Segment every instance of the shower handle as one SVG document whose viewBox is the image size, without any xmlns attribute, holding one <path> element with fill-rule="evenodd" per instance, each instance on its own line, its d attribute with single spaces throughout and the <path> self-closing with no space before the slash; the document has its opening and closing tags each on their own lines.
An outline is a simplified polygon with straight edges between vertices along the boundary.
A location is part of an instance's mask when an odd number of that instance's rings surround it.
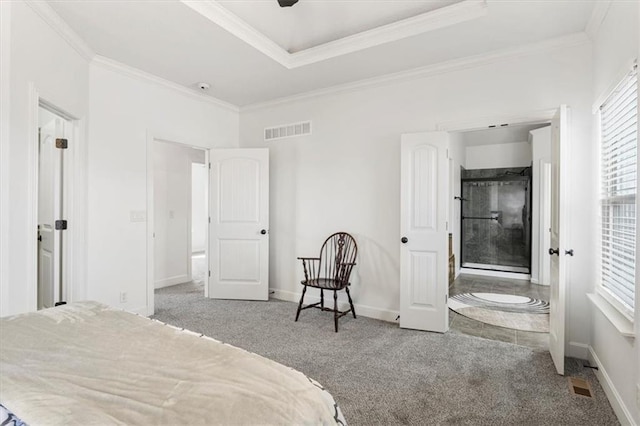
<svg viewBox="0 0 640 426">
<path fill-rule="evenodd" d="M 559 249 L 548 248 L 550 249 L 548 251 L 549 255 L 559 255 Z"/>
</svg>

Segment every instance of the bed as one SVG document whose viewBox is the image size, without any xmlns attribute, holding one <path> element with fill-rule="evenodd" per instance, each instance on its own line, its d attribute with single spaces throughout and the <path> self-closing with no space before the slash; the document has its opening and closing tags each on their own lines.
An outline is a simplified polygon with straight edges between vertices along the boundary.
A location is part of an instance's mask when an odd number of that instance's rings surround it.
<svg viewBox="0 0 640 426">
<path fill-rule="evenodd" d="M 40 311 L 0 319 L 0 404 L 6 408 L 5 417 L 13 413 L 15 422 L 23 421 L 30 425 L 45 424 L 116 424 L 139 425 L 162 424 L 346 424 L 334 399 L 321 385 L 299 372 L 263 357 L 201 335 L 94 302 L 80 302 Z"/>
</svg>

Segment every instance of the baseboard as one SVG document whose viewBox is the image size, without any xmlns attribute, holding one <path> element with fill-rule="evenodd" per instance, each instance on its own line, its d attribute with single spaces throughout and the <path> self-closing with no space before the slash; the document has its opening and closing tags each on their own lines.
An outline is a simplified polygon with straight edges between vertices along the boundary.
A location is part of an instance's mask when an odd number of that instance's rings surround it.
<svg viewBox="0 0 640 426">
<path fill-rule="evenodd" d="M 125 311 L 140 315 L 141 316 L 147 317 L 150 316 L 147 311 L 147 307 L 139 307 L 141 308 L 129 309 L 124 309 Z"/>
<path fill-rule="evenodd" d="M 622 425 L 632 425 L 637 426 L 630 412 L 624 403 L 613 383 L 603 366 L 593 348 L 589 345 L 588 349 L 589 353 L 589 361 L 592 366 L 597 366 L 599 370 L 594 370 L 595 374 L 599 381 L 618 419 Z"/>
<path fill-rule="evenodd" d="M 570 341 L 568 344 L 566 356 L 583 360 L 589 360 L 589 345 L 577 342 Z"/>
<path fill-rule="evenodd" d="M 191 281 L 191 277 L 186 274 L 171 277 L 160 280 L 155 281 L 155 289 L 166 287 L 183 283 Z"/>
<path fill-rule="evenodd" d="M 399 313 L 398 311 L 387 310 L 360 304 L 354 303 L 354 307 L 357 315 L 389 322 L 397 322 L 396 318 L 398 317 Z M 277 289 L 272 289 L 273 293 L 272 296 L 276 299 L 299 303 L 301 292 L 294 292 Z M 320 300 L 319 296 L 309 295 L 309 291 L 305 296 L 305 305 L 318 302 Z M 338 300 L 338 309 L 345 310 L 349 308 L 349 305 L 347 301 Z M 331 304 L 333 303 L 332 296 L 330 297 L 325 296 L 325 302 Z"/>
</svg>

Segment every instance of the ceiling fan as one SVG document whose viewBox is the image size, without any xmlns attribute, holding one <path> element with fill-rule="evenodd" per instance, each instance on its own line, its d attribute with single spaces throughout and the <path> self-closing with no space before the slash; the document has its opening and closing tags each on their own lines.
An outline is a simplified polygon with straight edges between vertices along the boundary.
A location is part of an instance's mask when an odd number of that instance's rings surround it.
<svg viewBox="0 0 640 426">
<path fill-rule="evenodd" d="M 297 3 L 299 1 L 297 0 L 278 0 L 280 7 L 290 7 Z"/>
</svg>

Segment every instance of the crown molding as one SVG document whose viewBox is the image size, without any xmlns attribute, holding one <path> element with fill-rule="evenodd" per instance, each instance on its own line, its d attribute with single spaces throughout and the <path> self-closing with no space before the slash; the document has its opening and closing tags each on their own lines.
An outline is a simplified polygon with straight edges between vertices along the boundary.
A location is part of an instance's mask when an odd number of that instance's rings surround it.
<svg viewBox="0 0 640 426">
<path fill-rule="evenodd" d="M 590 39 L 594 40 L 607 14 L 612 2 L 611 0 L 601 0 L 595 2 L 591 15 L 585 29 L 586 34 L 590 37 Z"/>
<path fill-rule="evenodd" d="M 95 53 L 91 48 L 55 11 L 46 1 L 30 0 L 23 0 L 37 14 L 55 31 L 79 54 L 86 60 L 90 61 L 94 58 Z"/>
<path fill-rule="evenodd" d="M 468 21 L 487 15 L 489 9 L 485 0 L 467 0 L 461 2 L 376 28 L 362 32 L 291 54 L 290 57 L 293 67 L 299 67 L 387 43 Z"/>
<path fill-rule="evenodd" d="M 289 53 L 271 40 L 214 0 L 181 0 L 181 2 L 193 10 L 211 21 L 258 50 L 264 54 L 288 68 L 292 68 L 289 63 L 290 62 Z"/>
<path fill-rule="evenodd" d="M 214 0 L 181 0 L 184 4 L 285 67 L 291 69 L 315 63 L 339 56 L 409 37 L 485 16 L 488 12 L 487 0 L 467 0 L 396 22 L 293 53 L 290 53 Z"/>
<path fill-rule="evenodd" d="M 192 98 L 210 103 L 234 112 L 240 112 L 237 106 L 208 95 L 205 95 L 187 87 L 146 72 L 106 57 L 98 55 L 95 55 L 91 63 L 93 65 L 99 66 L 106 69 L 117 72 L 123 75 L 155 84 L 172 90 L 188 96 Z"/>
<path fill-rule="evenodd" d="M 501 61 L 562 48 L 577 46 L 589 43 L 590 39 L 584 32 L 580 32 L 531 44 L 491 52 L 439 63 L 413 69 L 343 84 L 267 101 L 247 105 L 240 108 L 241 113 L 272 107 L 283 104 L 344 92 L 363 90 L 368 88 L 428 77 L 449 72 L 487 65 Z"/>
</svg>

